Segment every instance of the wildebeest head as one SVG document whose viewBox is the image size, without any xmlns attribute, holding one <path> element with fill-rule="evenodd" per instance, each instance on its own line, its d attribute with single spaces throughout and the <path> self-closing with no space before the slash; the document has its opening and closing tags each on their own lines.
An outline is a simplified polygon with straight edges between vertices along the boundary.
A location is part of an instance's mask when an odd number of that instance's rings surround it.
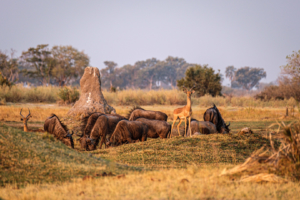
<svg viewBox="0 0 300 200">
<path fill-rule="evenodd" d="M 230 122 L 227 124 L 224 123 L 221 127 L 221 133 L 226 134 L 230 132 L 229 125 L 230 127 Z"/>
<path fill-rule="evenodd" d="M 70 147 L 74 148 L 74 142 L 72 137 L 73 133 L 73 131 L 69 130 L 68 129 L 67 134 L 64 135 L 62 141 L 63 139 L 63 143 L 64 143 L 68 146 L 72 146 Z"/>
<path fill-rule="evenodd" d="M 61 141 L 68 146 L 70 146 L 73 148 L 74 148 L 74 144 L 72 136 L 73 135 L 73 131 L 68 130 L 67 128 L 59 119 L 55 114 L 53 114 L 45 120 L 44 126 L 44 130 L 51 134 L 53 134 L 57 139 Z"/>
</svg>

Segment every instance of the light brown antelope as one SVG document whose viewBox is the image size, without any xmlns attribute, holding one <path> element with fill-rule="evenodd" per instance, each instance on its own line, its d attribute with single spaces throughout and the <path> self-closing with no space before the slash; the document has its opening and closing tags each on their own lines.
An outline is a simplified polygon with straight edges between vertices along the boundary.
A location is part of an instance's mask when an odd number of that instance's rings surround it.
<svg viewBox="0 0 300 200">
<path fill-rule="evenodd" d="M 21 113 L 22 112 L 22 108 L 20 112 L 21 117 L 21 121 L 23 121 L 24 128 L 24 132 L 28 132 L 29 130 L 27 124 L 27 122 L 32 116 L 29 109 L 28 107 L 29 113 L 25 118 Z"/>
<path fill-rule="evenodd" d="M 172 133 L 173 127 L 178 118 L 180 119 L 180 120 L 177 126 L 178 132 L 178 133 L 180 136 L 179 127 L 181 124 L 183 118 L 185 121 L 185 134 L 187 137 L 186 125 L 187 127 L 187 118 L 189 118 L 189 124 L 190 124 L 192 112 L 191 103 L 191 96 L 195 91 L 192 89 L 195 88 L 195 84 L 190 90 L 188 90 L 184 87 L 183 86 L 183 90 L 187 95 L 187 105 L 183 107 L 175 109 L 173 112 L 173 122 L 171 130 L 171 134 L 170 134 L 172 137 Z"/>
</svg>

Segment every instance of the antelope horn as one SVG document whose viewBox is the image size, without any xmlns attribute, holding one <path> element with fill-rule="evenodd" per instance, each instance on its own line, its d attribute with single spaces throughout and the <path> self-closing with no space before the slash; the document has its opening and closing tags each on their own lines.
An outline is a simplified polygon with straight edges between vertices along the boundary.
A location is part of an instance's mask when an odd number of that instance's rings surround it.
<svg viewBox="0 0 300 200">
<path fill-rule="evenodd" d="M 24 119 L 25 117 L 21 114 L 22 110 L 21 108 L 20 114 Z"/>
<path fill-rule="evenodd" d="M 230 122 L 229 122 L 227 126 L 230 126 Z"/>
<path fill-rule="evenodd" d="M 29 113 L 26 117 L 26 118 L 31 115 L 30 110 L 28 107 Z"/>
<path fill-rule="evenodd" d="M 197 86 L 194 84 L 192 88 L 189 90 L 192 91 L 192 89 L 193 89 Z"/>
</svg>

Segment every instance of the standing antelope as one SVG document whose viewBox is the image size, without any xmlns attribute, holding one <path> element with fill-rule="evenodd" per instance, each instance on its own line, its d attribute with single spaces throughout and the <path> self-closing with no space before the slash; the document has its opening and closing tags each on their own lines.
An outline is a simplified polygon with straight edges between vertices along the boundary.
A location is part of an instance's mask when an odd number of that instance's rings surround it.
<svg viewBox="0 0 300 200">
<path fill-rule="evenodd" d="M 187 132 L 186 128 L 187 124 L 187 118 L 189 118 L 189 124 L 190 124 L 192 112 L 191 103 L 191 96 L 195 91 L 191 89 L 195 88 L 195 84 L 190 90 L 188 90 L 184 87 L 183 86 L 183 90 L 187 95 L 187 105 L 181 108 L 178 108 L 173 111 L 173 122 L 171 130 L 171 134 L 170 134 L 172 137 L 172 133 L 173 127 L 178 118 L 180 119 L 180 121 L 177 126 L 178 132 L 178 133 L 180 136 L 179 127 L 181 123 L 183 118 L 185 121 L 185 134 L 187 137 Z"/>
<path fill-rule="evenodd" d="M 30 111 L 28 107 L 29 113 L 25 118 L 21 113 L 22 112 L 22 108 L 20 112 L 21 117 L 21 121 L 23 121 L 24 127 L 24 132 L 28 132 L 28 130 L 27 121 L 32 117 Z"/>
</svg>

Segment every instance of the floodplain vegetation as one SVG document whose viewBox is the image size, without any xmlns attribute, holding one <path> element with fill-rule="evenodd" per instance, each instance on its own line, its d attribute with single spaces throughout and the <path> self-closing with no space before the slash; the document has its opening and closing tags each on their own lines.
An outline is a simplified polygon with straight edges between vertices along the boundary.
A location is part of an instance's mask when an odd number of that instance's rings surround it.
<svg viewBox="0 0 300 200">
<path fill-rule="evenodd" d="M 270 102 L 266 102 L 270 107 L 254 103 L 254 99 L 250 99 L 251 104 L 242 103 L 238 105 L 228 104 L 222 104 L 218 107 L 226 122 L 231 122 L 231 133 L 226 135 L 218 134 L 197 136 L 192 138 L 176 137 L 169 139 L 149 139 L 145 142 L 129 144 L 107 149 L 98 149 L 94 151 L 83 151 L 75 137 L 75 149 L 69 148 L 49 134 L 42 132 L 23 132 L 20 117 L 20 109 L 29 107 L 33 117 L 28 124 L 29 129 L 42 129 L 44 121 L 53 112 L 61 118 L 65 117 L 71 105 L 58 106 L 54 104 L 48 104 L 15 103 L 5 102 L 5 105 L 0 106 L 0 199 L 162 199 L 299 199 L 300 185 L 296 176 L 290 174 L 290 169 L 299 170 L 297 163 L 285 170 L 277 172 L 272 168 L 267 168 L 275 177 L 280 177 L 279 181 L 268 181 L 260 179 L 246 181 L 245 176 L 255 175 L 254 170 L 245 169 L 236 173 L 228 173 L 240 166 L 245 167 L 245 162 L 256 152 L 263 148 L 279 150 L 284 148 L 281 141 L 282 126 L 275 123 L 283 121 L 286 125 L 299 120 L 299 112 L 297 108 L 286 117 L 286 107 L 295 102 L 287 101 L 281 102 L 274 106 Z M 218 104 L 218 97 L 201 97 L 203 101 L 207 98 L 207 105 L 193 103 L 193 117 L 202 121 L 204 111 L 214 103 Z M 179 105 L 143 105 L 144 109 L 163 111 L 169 116 L 168 121 L 172 122 L 172 111 Z M 109 99 L 108 95 L 120 95 L 120 93 L 104 93 L 105 99 L 116 109 L 117 113 L 125 116 L 132 106 L 115 104 Z M 244 127 L 250 127 L 254 134 L 244 135 L 237 134 Z M 180 126 L 182 133 L 184 125 Z M 246 175 L 247 170 L 252 172 Z M 272 132 L 271 141 L 269 136 Z"/>
</svg>

